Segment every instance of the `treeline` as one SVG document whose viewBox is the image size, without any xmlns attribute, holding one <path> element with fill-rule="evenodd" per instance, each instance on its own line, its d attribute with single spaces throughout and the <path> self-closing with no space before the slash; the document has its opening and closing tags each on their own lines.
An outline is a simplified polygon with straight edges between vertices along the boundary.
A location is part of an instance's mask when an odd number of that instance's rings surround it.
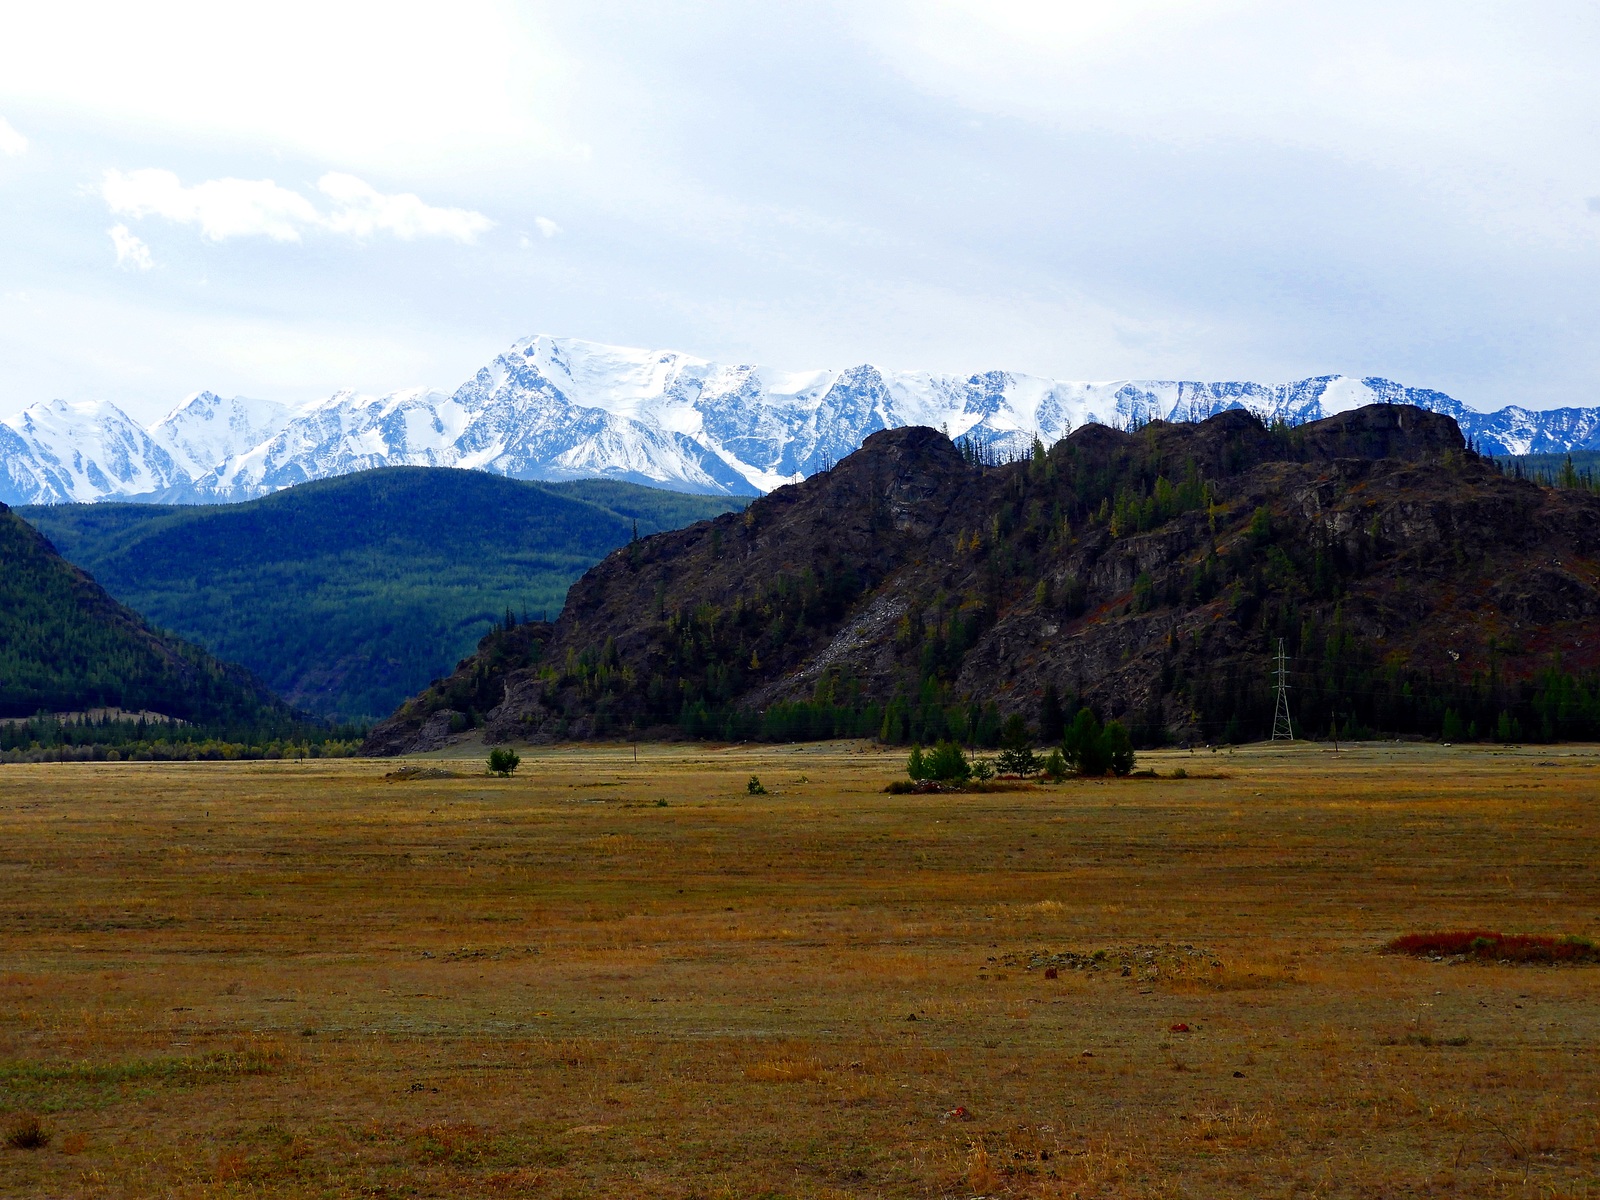
<svg viewBox="0 0 1600 1200">
<path fill-rule="evenodd" d="M 89 761 L 165 761 L 347 757 L 356 754 L 365 730 L 355 726 L 326 726 L 316 722 L 283 720 L 256 725 L 202 724 L 122 718 L 67 718 L 43 713 L 29 719 L 0 721 L 0 762 Z"/>
<path fill-rule="evenodd" d="M 1372 649 L 1332 635 L 1311 641 L 1290 658 L 1290 709 L 1296 737 L 1360 740 L 1382 735 L 1416 736 L 1449 741 L 1547 742 L 1600 740 L 1600 675 L 1579 675 L 1553 665 L 1527 679 L 1509 679 L 1494 666 L 1467 672 L 1424 671 L 1383 662 Z M 1226 744 L 1270 737 L 1276 696 L 1271 680 L 1258 671 L 1245 675 L 1232 667 L 1195 679 L 1192 689 L 1208 739 Z M 1139 735 L 1148 740 L 1152 731 L 1141 727 Z"/>
<path fill-rule="evenodd" d="M 1545 486 L 1579 489 L 1600 494 L 1600 451 L 1581 451 L 1562 454 L 1542 453 L 1498 457 L 1494 460 L 1503 473 L 1519 479 L 1527 479 Z"/>
<path fill-rule="evenodd" d="M 1090 779 L 1110 774 L 1122 777 L 1132 773 L 1137 757 L 1124 725 L 1114 720 L 1103 725 L 1090 709 L 1082 709 L 1061 736 L 1060 743 L 1042 758 L 1033 752 L 1033 732 L 1019 713 L 1008 718 L 1001 734 L 1003 749 L 996 759 L 978 758 L 969 760 L 958 742 L 941 741 L 925 753 L 920 745 L 913 746 L 907 765 L 907 775 L 912 782 L 965 783 L 970 780 L 987 781 L 998 775 L 1025 778 L 1038 774 L 1056 782 L 1071 774 Z"/>
<path fill-rule="evenodd" d="M 141 744 L 118 747 L 101 744 L 21 747 L 0 751 L 0 764 L 60 762 L 156 762 L 309 759 L 355 757 L 359 752 L 361 741 L 330 740 L 322 742 L 232 742 L 209 738 L 195 741 L 156 740 Z"/>
</svg>

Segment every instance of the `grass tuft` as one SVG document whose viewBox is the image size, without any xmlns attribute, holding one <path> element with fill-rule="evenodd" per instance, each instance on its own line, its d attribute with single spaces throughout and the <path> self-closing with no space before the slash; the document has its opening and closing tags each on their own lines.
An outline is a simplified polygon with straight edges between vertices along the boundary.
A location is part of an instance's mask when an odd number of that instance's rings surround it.
<svg viewBox="0 0 1600 1200">
<path fill-rule="evenodd" d="M 47 1146 L 51 1140 L 51 1135 L 44 1127 L 39 1116 L 31 1113 L 22 1113 L 13 1118 L 7 1130 L 6 1143 L 10 1148 L 28 1150 L 41 1149 Z"/>
<path fill-rule="evenodd" d="M 777 1059 L 751 1064 L 745 1068 L 745 1077 L 751 1081 L 766 1082 L 792 1082 L 813 1081 L 822 1075 L 822 1066 L 814 1061 L 783 1059 Z"/>
</svg>

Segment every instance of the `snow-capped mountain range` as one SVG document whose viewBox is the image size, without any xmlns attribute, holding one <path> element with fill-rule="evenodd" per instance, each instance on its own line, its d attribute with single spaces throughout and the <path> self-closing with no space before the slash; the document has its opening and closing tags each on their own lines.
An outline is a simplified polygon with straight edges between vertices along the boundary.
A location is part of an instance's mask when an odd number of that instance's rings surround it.
<svg viewBox="0 0 1600 1200">
<path fill-rule="evenodd" d="M 881 370 L 871 365 L 799 373 L 716 363 L 691 356 L 540 336 L 518 342 L 451 393 L 416 388 L 374 397 L 345 391 L 301 408 L 198 391 L 153 425 L 141 426 L 111 403 L 39 403 L 0 425 L 0 502 L 18 504 L 130 499 L 173 502 L 216 502 L 250 498 L 303 481 L 388 465 L 455 466 L 529 479 L 613 478 L 687 491 L 757 495 L 826 467 L 880 429 L 922 423 L 1016 452 L 1040 437 L 1047 444 L 1088 422 L 1123 426 L 1152 419 L 1197 420 L 1234 407 L 1295 424 L 1372 403 L 1407 403 L 1449 414 L 1486 453 L 1521 453 L 1600 448 L 1600 408 L 1479 412 L 1440 392 L 1406 387 L 1384 379 L 1323 376 L 1281 385 L 1155 381 L 1066 382 L 1000 371 L 965 376 Z"/>
</svg>

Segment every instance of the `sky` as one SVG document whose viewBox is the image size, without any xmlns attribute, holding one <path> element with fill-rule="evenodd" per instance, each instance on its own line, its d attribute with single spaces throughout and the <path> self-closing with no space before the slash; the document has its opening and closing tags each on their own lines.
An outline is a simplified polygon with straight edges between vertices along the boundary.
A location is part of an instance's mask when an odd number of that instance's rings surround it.
<svg viewBox="0 0 1600 1200">
<path fill-rule="evenodd" d="M 1236 0 L 1008 3 L 1003 0 L 690 3 L 195 3 L 0 3 L 0 417 L 47 399 L 108 400 L 149 421 L 198 388 L 301 404 L 349 387 L 374 394 L 422 384 L 451 390 L 518 337 L 544 333 L 797 369 L 856 365 L 963 372 L 1003 369 L 1065 379 L 1165 378 L 1280 382 L 1320 374 L 1378 375 L 1444 391 L 1481 408 L 1600 403 L 1600 7 L 1585 3 L 1258 3 Z"/>
</svg>

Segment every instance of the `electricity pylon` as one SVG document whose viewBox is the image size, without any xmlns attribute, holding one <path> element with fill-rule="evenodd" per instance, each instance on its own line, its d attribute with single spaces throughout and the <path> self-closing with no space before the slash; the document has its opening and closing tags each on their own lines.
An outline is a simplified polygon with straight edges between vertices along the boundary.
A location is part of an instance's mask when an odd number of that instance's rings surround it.
<svg viewBox="0 0 1600 1200">
<path fill-rule="evenodd" d="M 1274 722 L 1271 740 L 1294 740 L 1288 702 L 1287 663 L 1284 648 L 1284 639 L 1280 638 L 1274 673 L 1276 677 L 1276 700 Z"/>
</svg>

